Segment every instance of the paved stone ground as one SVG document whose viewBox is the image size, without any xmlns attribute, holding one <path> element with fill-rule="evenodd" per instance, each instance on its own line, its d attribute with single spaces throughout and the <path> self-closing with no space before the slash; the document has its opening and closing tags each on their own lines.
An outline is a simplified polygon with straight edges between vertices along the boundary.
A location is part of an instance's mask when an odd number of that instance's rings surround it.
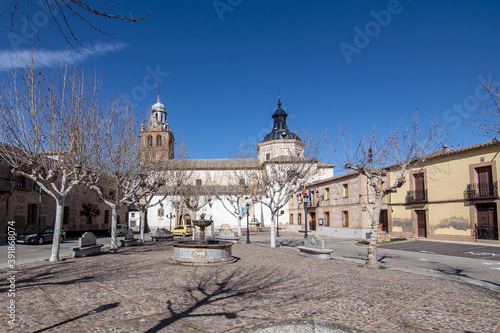
<svg viewBox="0 0 500 333">
<path fill-rule="evenodd" d="M 238 332 L 249 325 L 268 320 L 295 319 L 310 319 L 334 322 L 370 332 L 500 332 L 500 293 L 469 284 L 393 270 L 366 270 L 355 263 L 338 260 L 327 261 L 301 256 L 294 250 L 251 244 L 234 244 L 232 254 L 240 259 L 234 264 L 207 267 L 181 266 L 171 262 L 172 245 L 168 242 L 148 243 L 143 246 L 120 249 L 117 253 L 77 259 L 69 258 L 57 263 L 46 262 L 18 265 L 16 285 L 16 327 L 8 326 L 7 307 L 9 300 L 6 270 L 0 272 L 0 332 Z"/>
</svg>

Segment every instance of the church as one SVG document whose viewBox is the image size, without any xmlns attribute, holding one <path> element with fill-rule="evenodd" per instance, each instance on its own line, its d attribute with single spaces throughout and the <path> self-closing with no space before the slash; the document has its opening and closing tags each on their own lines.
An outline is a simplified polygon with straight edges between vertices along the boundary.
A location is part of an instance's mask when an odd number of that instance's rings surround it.
<svg viewBox="0 0 500 333">
<path fill-rule="evenodd" d="M 292 157 L 303 158 L 305 144 L 298 135 L 289 130 L 286 121 L 288 114 L 281 108 L 281 97 L 278 101 L 278 107 L 272 116 L 274 125 L 272 129 L 257 146 L 257 158 L 197 159 L 185 160 L 186 172 L 190 173 L 189 180 L 191 186 L 202 189 L 203 194 L 197 196 L 196 209 L 187 209 L 179 204 L 179 198 L 173 197 L 164 198 L 164 194 L 159 193 L 155 202 L 162 201 L 157 205 L 149 208 L 147 214 L 147 223 L 151 230 L 159 228 L 171 229 L 177 225 L 190 224 L 191 219 L 197 219 L 202 213 L 214 220 L 209 233 L 224 227 L 240 232 L 242 223 L 246 227 L 247 217 L 246 204 L 250 204 L 248 217 L 252 228 L 267 229 L 271 223 L 271 212 L 269 208 L 260 202 L 252 202 L 251 197 L 255 187 L 248 175 L 264 166 L 268 161 L 285 160 Z M 140 130 L 141 158 L 160 162 L 174 159 L 174 147 L 175 141 L 173 133 L 168 123 L 166 108 L 159 100 L 151 107 L 150 119 L 146 126 L 142 125 Z M 315 181 L 333 176 L 333 165 L 321 164 L 314 176 Z M 279 212 L 279 222 L 285 227 L 288 223 L 288 203 Z"/>
</svg>

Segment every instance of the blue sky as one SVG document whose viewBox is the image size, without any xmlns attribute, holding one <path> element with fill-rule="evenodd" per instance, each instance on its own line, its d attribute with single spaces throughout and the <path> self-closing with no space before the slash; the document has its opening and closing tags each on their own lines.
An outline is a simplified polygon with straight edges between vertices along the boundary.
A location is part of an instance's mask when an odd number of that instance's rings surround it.
<svg viewBox="0 0 500 333">
<path fill-rule="evenodd" d="M 479 76 L 500 80 L 500 20 L 500 1 L 494 1 L 318 1 L 266 0 L 122 1 L 110 11 L 132 13 L 136 16 L 152 11 L 148 18 L 135 24 L 94 18 L 92 22 L 113 36 L 104 36 L 73 20 L 75 35 L 92 49 L 76 54 L 58 33 L 56 25 L 47 20 L 43 10 L 35 2 L 27 15 L 36 21 L 34 25 L 41 42 L 31 35 L 24 25 L 26 13 L 21 4 L 14 19 L 15 25 L 9 35 L 11 1 L 0 0 L 3 15 L 0 19 L 0 26 L 4 32 L 0 38 L 0 70 L 4 69 L 8 51 L 26 50 L 32 45 L 41 53 L 47 66 L 55 66 L 65 54 L 73 63 L 101 73 L 109 96 L 128 96 L 138 114 L 145 120 L 157 95 L 156 78 L 161 77 L 161 101 L 165 104 L 170 126 L 177 140 L 183 138 L 190 146 L 193 158 L 224 158 L 230 156 L 244 139 L 254 144 L 271 130 L 271 116 L 277 106 L 277 97 L 280 90 L 283 108 L 289 113 L 288 124 L 292 131 L 308 127 L 313 131 L 326 130 L 329 138 L 334 142 L 340 124 L 356 138 L 370 132 L 375 122 L 378 134 L 383 136 L 389 127 L 399 122 L 409 122 L 417 108 L 422 122 L 437 114 L 450 131 L 449 146 L 473 144 L 487 139 L 471 134 L 471 129 L 461 123 L 470 113 L 469 96 L 475 96 Z"/>
</svg>

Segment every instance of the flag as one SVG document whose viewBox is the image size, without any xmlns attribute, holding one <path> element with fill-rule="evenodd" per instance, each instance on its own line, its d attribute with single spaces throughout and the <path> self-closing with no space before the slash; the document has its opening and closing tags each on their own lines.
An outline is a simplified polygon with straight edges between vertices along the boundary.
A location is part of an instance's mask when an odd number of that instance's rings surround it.
<svg viewBox="0 0 500 333">
<path fill-rule="evenodd" d="M 306 189 L 304 185 L 303 187 L 302 196 L 305 196 L 306 194 Z"/>
<path fill-rule="evenodd" d="M 312 199 L 311 192 L 311 188 L 309 184 L 309 195 L 308 193 L 309 197 L 309 201 L 313 200 Z"/>
<path fill-rule="evenodd" d="M 256 189 L 255 180 L 253 180 L 253 188 L 252 192 L 253 196 L 256 196 Z"/>
</svg>

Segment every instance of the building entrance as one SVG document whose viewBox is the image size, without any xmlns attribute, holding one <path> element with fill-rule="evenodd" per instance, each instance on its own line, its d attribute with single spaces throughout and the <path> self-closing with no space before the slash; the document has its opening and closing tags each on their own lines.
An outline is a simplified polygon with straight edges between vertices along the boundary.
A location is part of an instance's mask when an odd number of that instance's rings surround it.
<svg viewBox="0 0 500 333">
<path fill-rule="evenodd" d="M 424 210 L 417 210 L 415 211 L 417 218 L 417 223 L 418 233 L 418 237 L 427 237 L 426 218 L 426 211 Z"/>
<path fill-rule="evenodd" d="M 476 239 L 494 240 L 498 240 L 498 226 L 496 204 L 494 203 L 489 203 L 485 204 L 476 204 L 477 214 L 476 235 Z"/>
<path fill-rule="evenodd" d="M 311 217 L 310 225 L 310 229 L 311 231 L 315 231 L 316 229 L 316 214 L 314 213 L 310 213 Z"/>
</svg>

